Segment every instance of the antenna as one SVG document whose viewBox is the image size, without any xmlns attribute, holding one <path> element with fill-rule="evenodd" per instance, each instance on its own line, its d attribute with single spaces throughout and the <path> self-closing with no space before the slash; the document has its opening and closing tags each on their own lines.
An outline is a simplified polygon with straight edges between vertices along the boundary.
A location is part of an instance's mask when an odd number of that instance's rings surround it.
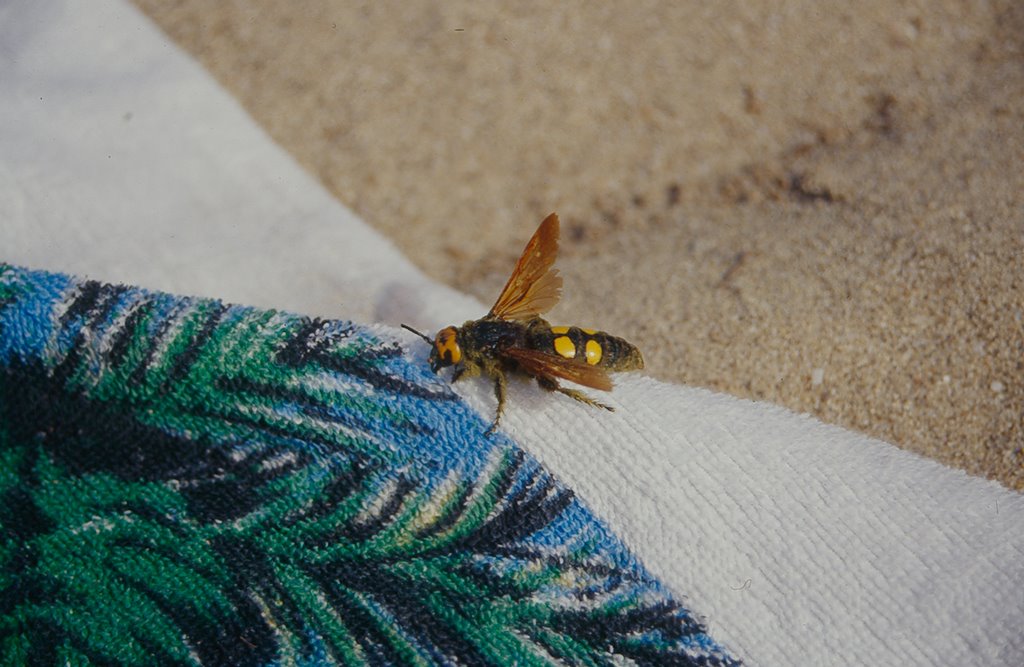
<svg viewBox="0 0 1024 667">
<path fill-rule="evenodd" d="M 415 334 L 425 340 L 428 344 L 433 345 L 434 341 L 424 334 L 409 326 L 403 323 L 401 327 Z"/>
</svg>

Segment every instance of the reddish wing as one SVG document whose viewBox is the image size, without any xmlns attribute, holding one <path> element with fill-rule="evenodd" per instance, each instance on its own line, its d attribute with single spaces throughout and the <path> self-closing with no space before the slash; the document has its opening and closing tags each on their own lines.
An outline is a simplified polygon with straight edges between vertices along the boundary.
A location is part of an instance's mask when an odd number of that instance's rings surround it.
<svg viewBox="0 0 1024 667">
<path fill-rule="evenodd" d="M 553 376 L 585 386 L 605 391 L 610 391 L 613 385 L 608 373 L 602 368 L 570 360 L 554 355 L 534 350 L 519 348 L 510 348 L 501 353 L 516 360 L 525 371 L 534 376 Z"/>
<path fill-rule="evenodd" d="M 551 309 L 559 300 L 563 280 L 553 266 L 557 256 L 559 233 L 559 219 L 553 212 L 541 224 L 525 248 L 511 276 L 487 317 L 509 320 L 529 320 Z"/>
</svg>

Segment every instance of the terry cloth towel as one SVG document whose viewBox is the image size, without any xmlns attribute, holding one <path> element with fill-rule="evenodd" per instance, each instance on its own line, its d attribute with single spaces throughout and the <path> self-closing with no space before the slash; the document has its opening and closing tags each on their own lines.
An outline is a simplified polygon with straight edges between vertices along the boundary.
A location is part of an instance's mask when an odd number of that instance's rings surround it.
<svg viewBox="0 0 1024 667">
<path fill-rule="evenodd" d="M 486 437 L 487 424 L 421 363 L 404 357 L 392 331 L 108 285 L 0 265 L 0 570 L 3 574 L 0 662 L 10 664 L 200 662 L 204 664 L 550 664 L 603 664 L 620 658 L 637 664 L 736 665 L 699 622 L 563 484 L 505 436 Z"/>
<path fill-rule="evenodd" d="M 1024 503 L 1021 495 L 870 439 L 773 407 L 627 374 L 604 400 L 617 408 L 613 414 L 514 382 L 502 433 L 512 437 L 527 459 L 542 465 L 627 547 L 667 597 L 701 617 L 712 638 L 749 665 L 1024 665 Z M 487 307 L 428 280 L 297 167 L 209 76 L 123 0 L 11 0 L 0 7 L 0 261 L 239 303 L 360 322 L 405 322 L 429 330 L 481 316 Z M 355 328 L 384 346 L 401 334 L 412 381 L 439 392 L 444 386 L 425 373 L 426 344 L 403 331 Z M 493 390 L 484 382 L 462 382 L 452 388 L 485 422 L 494 414 Z M 15 602 L 44 600 L 48 589 L 24 589 L 0 572 L 0 614 Z M 461 402 L 421 402 L 445 407 L 460 425 Z M 83 374 L 66 381 L 87 382 L 89 363 L 82 359 Z M 389 370 L 400 365 L 397 357 L 379 361 Z M 176 578 L 155 563 L 149 571 Z M 0 625 L 0 647 L 10 632 Z M 58 339 L 54 353 L 72 344 Z"/>
</svg>

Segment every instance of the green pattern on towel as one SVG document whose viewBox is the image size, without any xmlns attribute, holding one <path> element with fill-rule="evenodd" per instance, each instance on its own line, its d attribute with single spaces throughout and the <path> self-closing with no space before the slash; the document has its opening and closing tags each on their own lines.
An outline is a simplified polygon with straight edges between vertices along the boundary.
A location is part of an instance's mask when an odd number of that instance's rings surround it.
<svg viewBox="0 0 1024 667">
<path fill-rule="evenodd" d="M 484 437 L 488 425 L 418 361 L 409 359 L 387 331 L 92 282 L 0 265 L 0 661 L 4 664 L 621 664 L 735 664 L 704 628 L 566 488 L 506 437 Z"/>
</svg>

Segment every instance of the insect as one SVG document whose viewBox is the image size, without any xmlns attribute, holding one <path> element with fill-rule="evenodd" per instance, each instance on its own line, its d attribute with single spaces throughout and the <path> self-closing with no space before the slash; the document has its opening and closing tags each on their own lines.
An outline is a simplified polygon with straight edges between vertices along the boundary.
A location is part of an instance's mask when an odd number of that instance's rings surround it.
<svg viewBox="0 0 1024 667">
<path fill-rule="evenodd" d="M 497 405 L 496 417 L 487 433 L 492 433 L 498 426 L 506 400 L 508 374 L 519 374 L 534 378 L 542 388 L 564 394 L 586 404 L 612 411 L 611 407 L 595 401 L 581 391 L 560 386 L 559 379 L 600 390 L 610 391 L 613 385 L 608 372 L 642 369 L 644 364 L 640 350 L 626 341 L 603 332 L 576 327 L 552 326 L 540 316 L 557 304 L 561 294 L 562 280 L 553 266 L 557 256 L 559 235 L 559 219 L 553 212 L 543 221 L 526 246 L 507 283 L 492 308 L 483 318 L 465 322 L 461 327 L 449 326 L 438 331 L 434 340 L 407 325 L 402 326 L 425 340 L 431 347 L 429 363 L 435 373 L 449 366 L 454 367 L 452 383 L 464 377 L 484 376 L 493 379 Z"/>
</svg>

